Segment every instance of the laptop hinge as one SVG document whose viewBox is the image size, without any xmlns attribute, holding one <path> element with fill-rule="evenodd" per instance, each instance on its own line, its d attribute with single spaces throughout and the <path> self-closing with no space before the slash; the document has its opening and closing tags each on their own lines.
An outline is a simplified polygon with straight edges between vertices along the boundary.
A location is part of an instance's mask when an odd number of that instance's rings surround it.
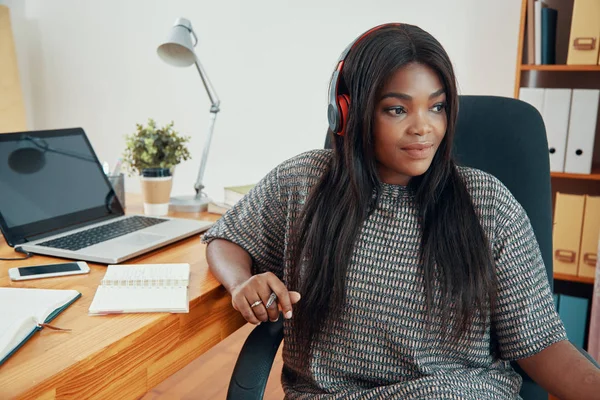
<svg viewBox="0 0 600 400">
<path fill-rule="evenodd" d="M 50 231 L 45 233 L 36 235 L 28 236 L 24 238 L 23 242 L 29 242 L 60 234 L 66 232 L 74 230 L 98 223 L 110 220 L 116 218 L 124 216 L 123 214 L 119 215 L 111 215 L 96 219 L 92 221 L 88 221 L 76 224 L 71 225 L 67 227 Z"/>
</svg>

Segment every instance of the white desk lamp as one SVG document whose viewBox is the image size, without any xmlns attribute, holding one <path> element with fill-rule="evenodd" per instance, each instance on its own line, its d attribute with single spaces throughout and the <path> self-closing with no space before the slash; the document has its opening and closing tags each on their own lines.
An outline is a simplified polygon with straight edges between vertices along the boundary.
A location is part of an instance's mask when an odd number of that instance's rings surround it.
<svg viewBox="0 0 600 400">
<path fill-rule="evenodd" d="M 206 138 L 199 170 L 194 187 L 196 194 L 192 196 L 179 196 L 170 198 L 170 204 L 174 211 L 187 212 L 193 212 L 206 211 L 209 202 L 211 201 L 204 192 L 204 186 L 202 182 L 207 160 L 217 114 L 220 110 L 220 101 L 205 72 L 194 50 L 198 42 L 198 38 L 192 28 L 191 22 L 184 18 L 178 18 L 172 28 L 166 41 L 157 48 L 158 55 L 166 62 L 171 65 L 179 67 L 185 67 L 195 64 L 211 102 L 209 131 Z M 192 44 L 192 37 L 194 41 Z"/>
</svg>

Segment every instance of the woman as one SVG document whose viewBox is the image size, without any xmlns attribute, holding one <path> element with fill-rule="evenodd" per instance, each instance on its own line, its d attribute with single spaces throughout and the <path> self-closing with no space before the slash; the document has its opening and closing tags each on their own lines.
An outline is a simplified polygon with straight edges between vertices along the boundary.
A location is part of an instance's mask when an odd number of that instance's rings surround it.
<svg viewBox="0 0 600 400">
<path fill-rule="evenodd" d="M 267 301 L 274 292 L 285 319 L 282 381 L 286 398 L 517 399 L 522 380 L 508 362 L 515 359 L 540 384 L 563 399 L 597 399 L 600 392 L 600 373 L 567 342 L 564 328 L 555 311 L 539 249 L 525 211 L 496 178 L 475 169 L 457 167 L 450 155 L 457 113 L 457 91 L 451 62 L 441 45 L 427 33 L 412 25 L 390 24 L 370 30 L 347 48 L 332 79 L 330 121 L 333 150 L 315 150 L 294 157 L 275 168 L 204 236 L 210 270 L 232 295 L 233 306 L 252 324 L 278 319 L 279 309 Z M 335 114 L 348 103 L 346 119 Z"/>
</svg>

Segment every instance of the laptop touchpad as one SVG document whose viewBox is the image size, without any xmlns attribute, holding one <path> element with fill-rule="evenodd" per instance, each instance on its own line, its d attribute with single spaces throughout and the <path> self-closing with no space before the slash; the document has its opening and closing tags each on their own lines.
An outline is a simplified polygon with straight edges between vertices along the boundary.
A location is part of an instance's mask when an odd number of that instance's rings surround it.
<svg viewBox="0 0 600 400">
<path fill-rule="evenodd" d="M 148 233 L 143 233 L 139 232 L 127 236 L 127 237 L 122 238 L 119 242 L 126 245 L 140 246 L 148 244 L 154 242 L 158 240 L 162 240 L 164 237 L 160 235 Z"/>
</svg>

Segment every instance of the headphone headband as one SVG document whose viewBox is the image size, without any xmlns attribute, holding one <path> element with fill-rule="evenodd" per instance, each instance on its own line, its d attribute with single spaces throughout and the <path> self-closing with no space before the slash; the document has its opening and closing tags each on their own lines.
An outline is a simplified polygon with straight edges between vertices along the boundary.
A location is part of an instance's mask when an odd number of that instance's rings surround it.
<svg viewBox="0 0 600 400">
<path fill-rule="evenodd" d="M 346 58 L 350 52 L 359 42 L 370 34 L 385 27 L 392 26 L 399 26 L 402 24 L 396 23 L 386 23 L 370 29 L 359 36 L 344 49 L 337 62 L 336 67 L 332 75 L 329 86 L 329 93 L 328 116 L 329 127 L 331 131 L 340 135 L 344 135 L 350 101 L 349 95 L 340 95 L 338 92 L 340 79 L 344 63 Z"/>
</svg>

